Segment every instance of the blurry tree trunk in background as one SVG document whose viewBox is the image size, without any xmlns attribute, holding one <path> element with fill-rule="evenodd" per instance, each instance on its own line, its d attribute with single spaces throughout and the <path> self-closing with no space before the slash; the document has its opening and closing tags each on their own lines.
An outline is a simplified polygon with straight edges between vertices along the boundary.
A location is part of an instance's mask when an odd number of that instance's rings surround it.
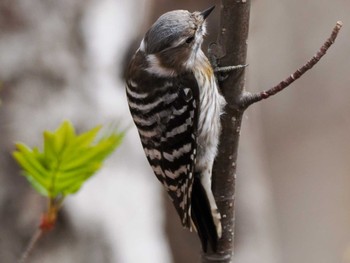
<svg viewBox="0 0 350 263">
<path fill-rule="evenodd" d="M 24 177 L 20 176 L 11 156 L 14 141 L 22 141 L 31 146 L 40 145 L 42 131 L 46 129 L 55 129 L 63 119 L 70 119 L 79 132 L 98 124 L 117 124 L 130 127 L 132 122 L 125 98 L 124 81 L 120 76 L 122 59 L 130 42 L 135 36 L 151 1 L 139 0 L 92 0 L 32 1 L 6 0 L 0 2 L 0 154 L 0 258 L 0 262 L 16 262 L 37 226 L 42 212 L 46 208 L 42 198 L 30 188 Z M 161 210 L 160 188 L 147 165 L 135 128 L 130 128 L 121 147 L 107 162 L 98 174 L 89 180 L 78 194 L 66 199 L 56 229 L 40 240 L 30 259 L 30 263 L 41 262 L 90 263 L 103 262 L 124 263 L 141 262 L 169 262 L 169 249 L 162 230 L 163 218 Z"/>
<path fill-rule="evenodd" d="M 15 140 L 22 140 L 31 144 L 38 144 L 42 131 L 47 127 L 53 128 L 64 114 L 54 114 L 58 111 L 71 113 L 66 117 L 71 117 L 74 121 L 78 120 L 71 109 L 63 108 L 62 102 L 68 108 L 70 98 L 63 95 L 72 91 L 73 86 L 78 90 L 81 85 L 80 77 L 84 72 L 84 66 L 82 60 L 84 49 L 81 37 L 81 16 L 88 1 L 81 0 L 69 1 L 49 1 L 45 3 L 41 1 L 21 1 L 5 0 L 0 2 L 0 96 L 1 100 L 0 111 L 0 157 L 0 262 L 16 262 L 23 251 L 28 241 L 39 223 L 40 216 L 46 205 L 41 197 L 30 188 L 24 177 L 19 176 L 18 170 L 10 154 Z M 40 243 L 40 248 L 35 250 L 29 262 L 36 262 L 109 262 L 109 249 L 101 233 L 96 228 L 96 233 L 87 232 L 83 233 L 76 232 L 64 211 L 60 214 L 58 226 L 53 232 L 43 238 Z M 75 93 L 78 97 L 83 98 L 87 91 L 83 89 Z"/>
</svg>

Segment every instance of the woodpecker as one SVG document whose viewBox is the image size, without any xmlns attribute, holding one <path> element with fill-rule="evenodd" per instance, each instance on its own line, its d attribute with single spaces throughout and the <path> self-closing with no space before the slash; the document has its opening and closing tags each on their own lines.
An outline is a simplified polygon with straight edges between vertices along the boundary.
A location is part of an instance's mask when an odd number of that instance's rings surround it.
<svg viewBox="0 0 350 263">
<path fill-rule="evenodd" d="M 168 12 L 159 17 L 146 33 L 131 61 L 126 72 L 126 92 L 130 111 L 137 129 L 146 156 L 157 178 L 163 185 L 174 205 L 184 227 L 197 231 L 201 241 L 203 250 L 207 251 L 208 247 L 215 252 L 217 248 L 217 241 L 222 235 L 221 217 L 212 192 L 212 167 L 217 151 L 221 129 L 220 116 L 226 103 L 219 91 L 213 68 L 208 59 L 201 49 L 202 42 L 206 32 L 206 19 L 216 6 L 212 6 L 202 12 L 191 12 L 184 10 L 177 10 Z"/>
</svg>

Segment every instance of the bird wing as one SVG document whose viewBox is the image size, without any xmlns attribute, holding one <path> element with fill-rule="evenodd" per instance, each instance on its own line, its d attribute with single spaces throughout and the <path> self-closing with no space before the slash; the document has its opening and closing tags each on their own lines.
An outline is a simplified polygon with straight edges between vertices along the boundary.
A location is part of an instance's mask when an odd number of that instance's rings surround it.
<svg viewBox="0 0 350 263">
<path fill-rule="evenodd" d="M 197 83 L 192 73 L 188 73 L 169 79 L 157 79 L 152 82 L 152 88 L 148 88 L 149 92 L 136 92 L 135 86 L 140 90 L 145 90 L 140 88 L 141 83 L 127 83 L 127 94 L 131 113 L 138 130 L 145 153 L 150 164 L 155 174 L 167 191 L 181 219 L 182 224 L 186 227 L 191 228 L 191 196 L 194 177 L 194 168 L 196 156 L 196 146 L 199 100 L 199 92 Z"/>
</svg>

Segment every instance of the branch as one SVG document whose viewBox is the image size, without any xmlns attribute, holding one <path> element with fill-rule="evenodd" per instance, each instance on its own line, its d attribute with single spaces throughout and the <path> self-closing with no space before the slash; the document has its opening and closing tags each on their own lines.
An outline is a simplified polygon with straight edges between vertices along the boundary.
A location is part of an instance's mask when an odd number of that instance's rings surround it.
<svg viewBox="0 0 350 263">
<path fill-rule="evenodd" d="M 338 21 L 332 32 L 330 37 L 326 40 L 317 53 L 305 64 L 284 80 L 275 86 L 267 90 L 257 93 L 253 94 L 248 92 L 243 93 L 240 99 L 239 103 L 241 108 L 245 109 L 251 105 L 264 99 L 266 99 L 274 95 L 288 87 L 292 83 L 299 78 L 319 62 L 320 59 L 325 55 L 327 51 L 330 47 L 335 41 L 342 26 L 342 22 Z"/>
</svg>

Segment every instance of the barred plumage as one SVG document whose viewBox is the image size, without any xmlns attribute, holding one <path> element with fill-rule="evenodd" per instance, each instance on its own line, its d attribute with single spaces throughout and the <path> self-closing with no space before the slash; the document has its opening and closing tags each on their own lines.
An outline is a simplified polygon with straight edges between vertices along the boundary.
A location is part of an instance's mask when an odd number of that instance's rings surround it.
<svg viewBox="0 0 350 263">
<path fill-rule="evenodd" d="M 155 174 L 167 191 L 180 217 L 183 226 L 197 231 L 200 237 L 204 251 L 209 243 L 212 250 L 216 250 L 217 239 L 221 237 L 221 227 L 220 216 L 211 189 L 211 170 L 216 154 L 220 131 L 220 114 L 225 103 L 223 97 L 219 93 L 216 81 L 210 63 L 200 48 L 205 32 L 205 19 L 214 8 L 210 8 L 202 13 L 198 12 L 191 13 L 181 10 L 169 12 L 160 17 L 146 34 L 138 50 L 130 63 L 126 78 L 126 90 L 130 111 L 138 130 L 145 154 Z"/>
</svg>

